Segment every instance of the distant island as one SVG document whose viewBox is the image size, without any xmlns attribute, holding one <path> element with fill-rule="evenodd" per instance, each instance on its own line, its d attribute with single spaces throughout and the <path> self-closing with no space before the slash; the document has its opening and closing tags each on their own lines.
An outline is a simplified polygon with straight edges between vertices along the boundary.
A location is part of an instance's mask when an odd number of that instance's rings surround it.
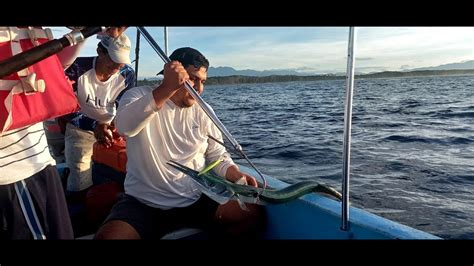
<svg viewBox="0 0 474 266">
<path fill-rule="evenodd" d="M 346 75 L 325 74 L 323 75 L 312 75 L 308 76 L 296 75 L 281 75 L 259 76 L 247 76 L 241 75 L 223 76 L 209 77 L 206 82 L 206 85 L 240 84 L 247 83 L 257 83 L 280 82 L 303 81 L 332 80 L 342 80 L 346 78 Z M 456 69 L 454 70 L 421 70 L 401 72 L 397 71 L 387 71 L 375 73 L 354 75 L 356 79 L 375 78 L 386 78 L 409 77 L 436 76 L 467 75 L 474 75 L 474 69 Z M 156 79 L 144 79 L 138 81 L 138 85 L 151 85 L 156 83 Z"/>
</svg>

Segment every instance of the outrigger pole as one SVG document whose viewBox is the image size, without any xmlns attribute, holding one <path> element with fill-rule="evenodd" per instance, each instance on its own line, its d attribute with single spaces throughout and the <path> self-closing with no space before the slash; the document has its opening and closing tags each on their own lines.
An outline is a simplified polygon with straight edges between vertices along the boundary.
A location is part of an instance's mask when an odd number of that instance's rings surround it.
<svg viewBox="0 0 474 266">
<path fill-rule="evenodd" d="M 352 104 L 354 81 L 355 53 L 354 55 L 355 45 L 355 28 L 350 26 L 349 31 L 348 51 L 347 64 L 347 71 L 346 84 L 345 105 L 344 127 L 343 150 L 343 172 L 342 195 L 342 215 L 341 213 L 342 221 L 341 230 L 346 231 L 348 230 L 349 211 L 349 191 L 350 169 L 350 155 L 351 133 L 352 111 Z"/>
<path fill-rule="evenodd" d="M 187 80 L 185 83 L 185 88 L 192 97 L 196 100 L 199 105 L 213 122 L 228 140 L 232 144 L 232 148 L 253 167 L 260 176 L 264 182 L 263 187 L 265 189 L 267 184 L 266 180 L 263 175 L 249 159 L 242 149 L 241 145 L 237 141 L 230 133 L 219 119 L 199 95 Z M 143 36 L 150 44 L 157 53 L 166 64 L 172 61 L 169 58 L 165 53 L 159 46 L 153 38 L 144 27 L 140 26 L 137 28 Z"/>
<path fill-rule="evenodd" d="M 107 27 L 87 27 L 79 31 L 75 29 L 61 38 L 52 40 L 15 55 L 0 62 L 0 78 L 4 77 L 17 72 L 42 60 L 61 51 L 65 48 L 76 44 L 83 41 L 90 36 L 105 30 Z"/>
<path fill-rule="evenodd" d="M 136 41 L 135 58 L 135 86 L 138 86 L 138 72 L 139 60 L 140 42 L 140 32 L 137 28 Z"/>
<path fill-rule="evenodd" d="M 164 40 L 165 54 L 168 55 L 169 55 L 168 44 L 168 27 L 164 26 Z"/>
</svg>

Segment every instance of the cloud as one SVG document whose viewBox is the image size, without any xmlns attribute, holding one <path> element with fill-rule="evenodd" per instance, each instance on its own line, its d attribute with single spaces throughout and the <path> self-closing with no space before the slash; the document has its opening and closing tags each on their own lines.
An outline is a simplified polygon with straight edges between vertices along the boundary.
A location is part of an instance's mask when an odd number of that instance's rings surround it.
<svg viewBox="0 0 474 266">
<path fill-rule="evenodd" d="M 359 57 L 370 56 L 379 64 L 391 69 L 398 69 L 398 66 L 407 65 L 412 65 L 413 67 L 438 65 L 465 60 L 474 57 L 474 27 L 444 27 L 440 28 L 432 27 L 416 27 L 411 28 L 375 28 L 361 29 L 361 36 L 358 37 L 357 53 Z"/>
<path fill-rule="evenodd" d="M 212 67 L 229 66 L 239 70 L 246 69 L 262 70 L 277 69 L 292 69 L 303 72 L 345 72 L 347 65 L 346 59 L 348 27 L 169 27 L 170 52 L 179 47 L 188 46 L 198 48 L 210 61 Z M 378 71 L 375 69 L 392 70 L 432 66 L 469 60 L 474 60 L 474 27 L 358 27 L 356 39 L 356 70 Z M 140 53 L 140 76 L 152 76 L 163 67 L 163 62 L 151 48 L 149 44 L 142 38 Z M 81 52 L 80 56 L 95 56 L 98 39 L 90 37 Z M 163 49 L 163 27 L 147 27 L 148 30 Z M 136 28 L 130 27 L 126 32 L 132 42 L 132 61 L 134 57 Z M 54 37 L 60 37 L 71 30 L 64 27 L 60 30 L 53 27 Z"/>
</svg>

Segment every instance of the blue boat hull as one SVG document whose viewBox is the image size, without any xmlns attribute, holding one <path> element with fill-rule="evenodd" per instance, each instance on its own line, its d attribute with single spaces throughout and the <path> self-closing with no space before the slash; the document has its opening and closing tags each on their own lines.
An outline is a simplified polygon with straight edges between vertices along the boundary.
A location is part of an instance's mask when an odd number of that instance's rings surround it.
<svg viewBox="0 0 474 266">
<path fill-rule="evenodd" d="M 392 221 L 365 211 L 355 207 L 350 207 L 349 214 L 349 231 L 343 231 L 340 229 L 341 225 L 341 202 L 313 193 L 287 203 L 267 205 L 265 207 L 267 214 L 267 223 L 263 237 L 266 239 L 441 239 L 433 235 Z M 289 184 L 268 176 L 266 176 L 269 186 L 278 189 L 288 186 Z M 256 176 L 258 175 L 251 169 L 240 165 L 242 170 Z"/>
<path fill-rule="evenodd" d="M 265 206 L 267 218 L 267 222 L 262 235 L 263 239 L 441 239 L 433 235 L 392 221 L 355 207 L 350 207 L 349 214 L 349 231 L 343 231 L 340 229 L 341 223 L 341 202 L 314 193 L 310 193 L 300 198 L 283 204 L 270 204 Z M 177 232 L 173 232 L 164 238 L 175 239 L 185 238 L 188 239 L 206 239 L 206 233 L 199 230 L 191 229 L 182 229 Z M 278 189 L 288 186 L 289 184 L 265 175 L 269 186 Z M 243 166 L 239 166 L 243 171 L 257 177 L 257 175 L 253 169 Z M 65 164 L 60 164 L 56 166 L 61 176 L 65 168 Z"/>
</svg>

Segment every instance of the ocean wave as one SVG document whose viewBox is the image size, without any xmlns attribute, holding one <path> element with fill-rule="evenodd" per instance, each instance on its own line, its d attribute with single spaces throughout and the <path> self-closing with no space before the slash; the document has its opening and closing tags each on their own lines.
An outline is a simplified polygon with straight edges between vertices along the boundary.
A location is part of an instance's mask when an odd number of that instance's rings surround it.
<svg viewBox="0 0 474 266">
<path fill-rule="evenodd" d="M 453 145 L 460 144 L 466 144 L 473 143 L 474 139 L 473 138 L 461 137 L 457 137 L 435 138 L 431 138 L 419 136 L 412 136 L 394 135 L 390 135 L 392 136 L 385 137 L 384 140 L 389 141 L 394 141 L 406 143 L 417 142 L 431 144 Z"/>
</svg>

